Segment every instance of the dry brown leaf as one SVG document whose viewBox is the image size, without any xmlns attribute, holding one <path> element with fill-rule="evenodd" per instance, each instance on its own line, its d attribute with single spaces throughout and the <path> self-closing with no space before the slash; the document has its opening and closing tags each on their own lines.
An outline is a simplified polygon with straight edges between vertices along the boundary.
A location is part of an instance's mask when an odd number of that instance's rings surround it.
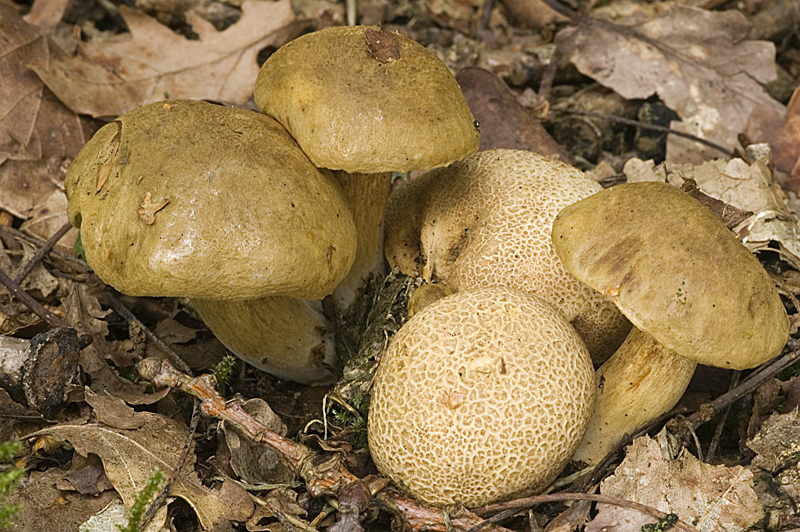
<svg viewBox="0 0 800 532">
<path fill-rule="evenodd" d="M 33 472 L 22 490 L 12 491 L 8 502 L 21 504 L 22 508 L 17 518 L 15 527 L 11 530 L 26 531 L 75 532 L 82 523 L 95 513 L 101 510 L 118 496 L 112 491 L 107 491 L 95 496 L 86 496 L 73 492 L 65 492 L 57 488 L 56 483 L 70 472 L 53 467 L 42 473 Z"/>
<path fill-rule="evenodd" d="M 753 488 L 752 473 L 740 466 L 730 467 L 709 465 L 702 463 L 684 449 L 676 460 L 666 460 L 659 444 L 655 439 L 645 437 L 635 440 L 628 449 L 625 460 L 617 468 L 614 475 L 601 482 L 601 494 L 638 502 L 667 513 L 676 513 L 682 521 L 693 525 L 703 532 L 738 532 L 747 529 L 761 519 L 763 512 Z M 598 507 L 598 515 L 585 527 L 585 532 L 599 532 L 612 529 L 618 532 L 639 532 L 643 524 L 654 522 L 652 516 L 629 508 L 603 504 Z"/>
<path fill-rule="evenodd" d="M 160 210 L 167 206 L 171 201 L 167 198 L 160 202 L 152 202 L 152 195 L 150 192 L 146 192 L 142 199 L 139 207 L 135 212 L 146 224 L 151 225 L 155 223 L 155 214 Z"/>
<path fill-rule="evenodd" d="M 10 155 L 23 152 L 29 157 L 44 158 L 55 156 L 74 156 L 87 140 L 80 119 L 55 98 L 42 82 L 26 65 L 36 62 L 46 62 L 54 45 L 39 29 L 25 22 L 13 6 L 0 1 L 0 164 Z"/>
<path fill-rule="evenodd" d="M 788 104 L 784 123 L 780 127 L 779 134 L 773 145 L 774 162 L 777 168 L 789 175 L 791 179 L 785 185 L 800 194 L 800 153 L 800 86 L 794 92 Z"/>
<path fill-rule="evenodd" d="M 579 70 L 628 99 L 649 97 L 655 93 L 684 120 L 672 126 L 731 149 L 737 145 L 737 135 L 746 129 L 749 117 L 760 106 L 768 106 L 782 116 L 785 110 L 781 104 L 769 97 L 759 84 L 775 79 L 775 48 L 771 42 L 745 40 L 751 25 L 739 11 L 714 12 L 675 4 L 664 16 L 633 26 L 614 25 L 595 20 L 560 31 L 556 40 L 561 50 Z M 681 137 L 670 136 L 668 142 L 668 159 L 677 162 L 697 162 L 721 155 L 715 151 Z"/>
<path fill-rule="evenodd" d="M 567 157 L 561 148 L 529 110 L 522 106 L 502 79 L 490 71 L 477 67 L 465 67 L 458 72 L 457 79 L 474 117 L 480 124 L 480 150 L 499 148 L 527 150 L 566 161 Z"/>
<path fill-rule="evenodd" d="M 163 470 L 168 478 L 178 461 L 186 439 L 186 427 L 164 416 L 147 412 L 137 412 L 132 415 L 140 425 L 136 430 L 116 429 L 100 423 L 80 424 L 66 423 L 45 429 L 29 436 L 51 435 L 59 441 L 69 441 L 80 455 L 96 454 L 101 458 L 107 476 L 128 507 L 132 505 L 136 496 L 156 469 Z M 225 482 L 219 490 L 205 487 L 194 471 L 192 453 L 171 488 L 170 494 L 185 500 L 193 507 L 203 527 L 210 530 L 229 520 L 246 521 L 253 512 L 253 504 L 246 491 L 233 482 Z"/>
<path fill-rule="evenodd" d="M 94 116 L 116 116 L 147 103 L 168 98 L 213 99 L 242 104 L 250 98 L 258 71 L 256 57 L 260 50 L 269 46 L 277 47 L 292 39 L 306 26 L 305 22 L 296 19 L 289 0 L 270 2 L 248 0 L 242 4 L 242 15 L 239 21 L 222 32 L 217 31 L 210 23 L 193 13 L 187 13 L 187 21 L 199 36 L 199 40 L 190 40 L 175 33 L 154 19 L 123 5 L 119 9 L 131 33 L 111 38 L 101 42 L 93 41 L 81 44 L 75 57 L 59 56 L 34 62 L 32 67 L 45 83 L 73 111 Z"/>
</svg>

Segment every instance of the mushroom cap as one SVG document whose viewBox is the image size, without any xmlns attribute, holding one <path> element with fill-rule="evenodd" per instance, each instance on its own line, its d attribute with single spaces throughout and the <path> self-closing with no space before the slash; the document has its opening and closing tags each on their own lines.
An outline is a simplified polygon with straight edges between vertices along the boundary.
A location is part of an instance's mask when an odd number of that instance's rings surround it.
<svg viewBox="0 0 800 532">
<path fill-rule="evenodd" d="M 589 347 L 593 357 L 601 361 L 611 355 L 624 339 L 630 326 L 611 302 L 568 272 L 555 253 L 551 239 L 551 225 L 557 214 L 563 207 L 603 190 L 601 186 L 574 167 L 528 151 L 496 149 L 476 153 L 445 168 L 436 169 L 411 180 L 391 195 L 387 208 L 384 251 L 391 267 L 398 267 L 403 273 L 437 281 L 456 291 L 484 286 L 503 285 L 537 294 L 558 308 L 570 321 L 579 320 L 582 328 L 596 340 Z"/>
<path fill-rule="evenodd" d="M 772 280 L 758 261 L 737 239 L 721 220 L 698 201 L 671 185 L 651 182 L 618 185 L 564 208 L 554 222 L 552 236 L 556 251 L 568 270 L 581 280 L 610 298 L 635 326 L 651 335 L 667 349 L 702 364 L 735 369 L 746 369 L 762 364 L 779 353 L 788 339 L 788 318 Z"/>
<path fill-rule="evenodd" d="M 594 372 L 586 347 L 559 311 L 537 296 L 505 287 L 489 287 L 459 292 L 436 301 L 411 318 L 393 338 L 377 369 L 370 406 L 368 434 L 370 452 L 379 470 L 419 500 L 436 505 L 460 503 L 471 507 L 540 491 L 553 480 L 569 460 L 584 434 L 594 403 Z"/>
<path fill-rule="evenodd" d="M 178 296 L 208 299 L 250 299 L 276 294 L 316 300 L 328 295 L 346 274 L 355 254 L 356 240 L 354 224 L 336 180 L 316 169 L 279 123 L 259 113 L 196 101 L 177 100 L 150 104 L 134 110 L 101 128 L 79 153 L 67 175 L 68 216 L 72 224 L 81 228 L 81 237 L 89 264 L 106 283 L 127 294 L 138 296 Z M 136 212 L 143 203 L 170 201 L 147 221 Z"/>
<path fill-rule="evenodd" d="M 448 164 L 478 150 L 479 134 L 466 101 L 454 77 L 438 57 L 416 42 L 402 35 L 363 26 L 331 28 L 302 36 L 284 45 L 269 57 L 260 70 L 255 86 L 254 99 L 259 108 L 285 126 L 316 166 L 349 172 L 374 173 L 392 171 L 424 170 Z M 368 46 L 368 36 L 376 34 L 384 39 L 395 40 L 399 56 L 382 63 Z"/>
</svg>

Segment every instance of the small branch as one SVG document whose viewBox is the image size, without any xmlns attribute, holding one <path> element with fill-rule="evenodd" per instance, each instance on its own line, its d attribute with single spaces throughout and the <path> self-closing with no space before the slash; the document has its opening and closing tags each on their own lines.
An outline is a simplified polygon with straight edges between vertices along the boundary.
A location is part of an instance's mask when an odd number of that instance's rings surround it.
<svg viewBox="0 0 800 532">
<path fill-rule="evenodd" d="M 649 514 L 660 520 L 666 518 L 667 514 L 649 506 L 640 503 L 619 498 L 596 494 L 576 493 L 560 493 L 534 496 L 486 506 L 472 510 L 476 514 L 481 515 L 511 509 L 522 510 L 541 503 L 574 500 L 586 500 L 630 508 Z M 678 519 L 673 525 L 687 532 L 699 532 L 698 529 Z M 483 526 L 477 526 L 467 532 L 475 532 Z"/>
<path fill-rule="evenodd" d="M 679 136 L 707 146 L 720 152 L 728 157 L 732 157 L 734 154 L 731 150 L 707 140 L 685 132 L 672 129 L 668 127 L 660 126 L 653 124 L 649 124 L 639 121 L 607 114 L 569 109 L 557 108 L 552 108 L 550 111 L 604 119 L 628 125 Z"/>
<path fill-rule="evenodd" d="M 3 271 L 0 269 L 0 284 L 6 287 L 11 294 L 19 299 L 23 303 L 33 312 L 52 327 L 59 328 L 70 328 L 70 325 L 47 309 L 26 292 Z"/>
<path fill-rule="evenodd" d="M 171 364 L 184 373 L 190 374 L 191 370 L 184 360 L 182 360 L 179 355 L 171 349 L 147 327 L 117 298 L 108 290 L 104 290 L 101 294 L 102 303 L 110 307 L 129 323 L 133 322 L 139 327 L 141 331 L 163 351 Z"/>
<path fill-rule="evenodd" d="M 72 228 L 72 224 L 66 223 L 42 246 L 28 262 L 23 269 L 13 281 L 20 286 L 24 280 L 33 269 L 52 249 L 59 240 Z"/>
<path fill-rule="evenodd" d="M 338 496 L 343 487 L 362 481 L 343 466 L 341 455 L 321 455 L 303 445 L 283 437 L 271 430 L 248 414 L 237 401 L 227 401 L 215 391 L 213 375 L 204 375 L 194 378 L 178 371 L 168 362 L 148 357 L 139 363 L 139 372 L 143 377 L 152 381 L 157 386 L 171 386 L 197 398 L 201 401 L 200 409 L 203 414 L 224 420 L 235 425 L 253 440 L 264 443 L 274 450 L 295 473 L 306 482 L 306 488 L 313 497 Z M 390 490 L 385 490 L 374 495 L 373 499 L 390 507 L 407 519 L 409 525 L 413 531 L 427 531 L 436 532 L 465 531 L 482 520 L 464 508 L 446 512 L 441 509 L 427 506 L 399 495 Z M 509 532 L 504 527 L 492 526 L 491 532 Z"/>
</svg>

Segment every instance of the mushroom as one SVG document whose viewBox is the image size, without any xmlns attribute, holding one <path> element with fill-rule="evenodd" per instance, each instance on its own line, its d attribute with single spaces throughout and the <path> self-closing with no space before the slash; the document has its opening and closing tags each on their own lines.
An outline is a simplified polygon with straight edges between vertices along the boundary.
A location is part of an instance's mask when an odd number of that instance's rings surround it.
<svg viewBox="0 0 800 532">
<path fill-rule="evenodd" d="M 370 451 L 379 471 L 417 499 L 438 506 L 460 503 L 470 508 L 543 490 L 568 462 L 583 434 L 594 403 L 594 378 L 591 360 L 581 339 L 559 311 L 536 295 L 505 287 L 488 287 L 461 291 L 432 303 L 405 323 L 391 341 L 377 368 L 368 417 L 368 439 Z"/>
<path fill-rule="evenodd" d="M 392 172 L 425 170 L 449 164 L 479 149 L 479 135 L 476 124 L 455 78 L 437 56 L 406 36 L 363 26 L 331 28 L 302 36 L 283 46 L 270 56 L 259 71 L 254 93 L 255 102 L 261 110 L 282 123 L 317 167 L 335 170 L 356 220 L 358 243 L 356 258 L 348 276 L 333 292 L 340 309 L 349 308 L 368 275 L 383 272 L 383 215 L 390 188 Z"/>
<path fill-rule="evenodd" d="M 615 186 L 564 208 L 554 220 L 552 236 L 556 252 L 571 274 L 603 294 L 625 314 L 635 327 L 626 342 L 597 372 L 601 385 L 596 412 L 574 459 L 596 464 L 625 433 L 629 432 L 672 408 L 686 389 L 696 363 L 732 369 L 753 368 L 778 355 L 788 338 L 788 318 L 772 280 L 756 258 L 741 244 L 723 222 L 696 199 L 665 183 L 635 183 Z"/>
<path fill-rule="evenodd" d="M 609 357 L 624 340 L 631 326 L 614 305 L 566 271 L 554 251 L 550 236 L 552 222 L 561 208 L 597 192 L 603 188 L 574 167 L 528 151 L 496 149 L 476 153 L 446 168 L 434 170 L 411 180 L 392 194 L 387 208 L 385 252 L 390 266 L 399 268 L 403 273 L 443 284 L 455 291 L 484 286 L 503 285 L 537 294 L 557 307 L 570 321 L 585 341 L 594 360 L 599 364 Z"/>
<path fill-rule="evenodd" d="M 217 300 L 229 312 L 249 313 L 261 309 L 290 312 L 296 318 L 315 314 L 293 298 L 316 301 L 330 293 L 346 274 L 352 262 L 356 244 L 355 227 L 339 186 L 331 176 L 316 169 L 281 125 L 263 114 L 196 101 L 178 100 L 150 104 L 134 110 L 101 128 L 78 154 L 65 180 L 71 224 L 79 227 L 88 262 L 103 281 L 124 293 L 137 296 L 171 296 L 192 298 L 222 342 L 250 362 L 266 370 L 308 382 L 332 378 L 330 370 L 317 364 L 318 355 L 288 350 L 288 346 L 261 346 L 270 356 L 253 357 L 236 348 L 241 337 L 258 333 L 217 328 L 219 312 L 211 310 Z M 283 297 L 249 307 L 244 301 L 279 296 Z M 274 318 L 230 316 L 230 320 L 266 321 Z M 310 334 L 318 334 L 316 323 L 305 318 Z"/>
</svg>

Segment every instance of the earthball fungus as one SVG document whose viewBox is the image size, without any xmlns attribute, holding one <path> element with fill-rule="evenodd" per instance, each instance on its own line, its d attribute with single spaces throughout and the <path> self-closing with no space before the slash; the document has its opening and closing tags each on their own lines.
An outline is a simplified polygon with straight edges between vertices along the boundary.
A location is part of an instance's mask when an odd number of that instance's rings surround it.
<svg viewBox="0 0 800 532">
<path fill-rule="evenodd" d="M 552 236 L 556 252 L 570 272 L 614 303 L 635 326 L 624 345 L 597 371 L 602 383 L 595 414 L 575 459 L 593 463 L 599 461 L 623 435 L 672 408 L 682 396 L 697 363 L 738 370 L 756 367 L 780 353 L 788 338 L 788 317 L 772 280 L 757 259 L 740 243 L 726 225 L 700 202 L 672 185 L 661 183 L 634 183 L 615 186 L 564 208 L 554 220 Z"/>
<path fill-rule="evenodd" d="M 389 264 L 407 275 L 420 276 L 428 282 L 441 283 L 455 291 L 485 286 L 502 285 L 537 294 L 561 310 L 583 338 L 593 358 L 599 363 L 609 357 L 625 338 L 630 325 L 612 303 L 568 272 L 556 255 L 551 238 L 551 224 L 561 208 L 602 190 L 601 186 L 574 167 L 528 151 L 496 149 L 476 153 L 447 167 L 428 172 L 409 181 L 391 195 L 386 216 L 385 251 Z"/>
<path fill-rule="evenodd" d="M 420 501 L 441 506 L 460 503 L 470 507 L 541 491 L 554 479 L 570 459 L 585 430 L 594 402 L 594 373 L 590 357 L 580 337 L 557 309 L 537 296 L 505 287 L 489 287 L 461 291 L 433 302 L 407 321 L 390 342 L 376 373 L 369 414 L 368 438 L 370 451 L 379 470 Z"/>
<path fill-rule="evenodd" d="M 356 243 L 355 226 L 338 182 L 315 167 L 281 125 L 263 114 L 196 101 L 178 100 L 150 104 L 127 113 L 100 129 L 78 154 L 65 180 L 69 219 L 80 230 L 87 261 L 103 281 L 124 293 L 137 296 L 175 296 L 202 300 L 200 315 L 212 316 L 206 309 L 218 301 L 241 301 L 276 296 L 316 301 L 330 293 L 346 274 L 354 258 Z M 233 345 L 238 337 L 229 337 L 210 320 L 209 326 L 220 333 L 220 340 L 247 360 L 268 371 L 283 366 L 265 356 L 250 359 Z M 295 353 L 288 363 L 304 373 L 315 360 L 310 354 Z M 294 310 L 297 305 L 277 302 L 259 308 Z M 318 368 L 303 380 L 330 376 L 329 370 Z M 227 307 L 227 311 L 254 312 L 240 305 Z M 299 310 L 301 316 L 313 311 Z"/>
<path fill-rule="evenodd" d="M 437 56 L 418 43 L 402 35 L 377 28 L 356 26 L 331 28 L 301 36 L 281 47 L 266 60 L 259 73 L 253 98 L 260 109 L 283 124 L 316 166 L 336 171 L 355 218 L 358 235 L 358 251 L 349 275 L 333 293 L 341 308 L 349 307 L 367 275 L 383 269 L 383 215 L 390 188 L 392 172 L 427 170 L 449 164 L 477 150 L 479 145 L 479 131 L 456 79 Z"/>
</svg>

